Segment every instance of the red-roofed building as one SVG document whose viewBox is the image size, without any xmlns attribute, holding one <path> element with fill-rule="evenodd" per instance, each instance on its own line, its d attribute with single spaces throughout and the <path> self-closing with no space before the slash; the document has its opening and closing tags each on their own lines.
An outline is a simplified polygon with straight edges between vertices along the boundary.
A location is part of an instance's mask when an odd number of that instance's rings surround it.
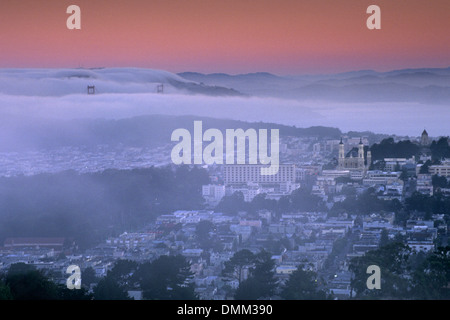
<svg viewBox="0 0 450 320">
<path fill-rule="evenodd" d="M 44 247 L 45 248 L 62 249 L 64 245 L 65 238 L 46 238 L 40 237 L 36 238 L 15 237 L 11 238 L 6 238 L 4 242 L 4 248 L 18 248 L 31 247 L 40 248 Z"/>
</svg>

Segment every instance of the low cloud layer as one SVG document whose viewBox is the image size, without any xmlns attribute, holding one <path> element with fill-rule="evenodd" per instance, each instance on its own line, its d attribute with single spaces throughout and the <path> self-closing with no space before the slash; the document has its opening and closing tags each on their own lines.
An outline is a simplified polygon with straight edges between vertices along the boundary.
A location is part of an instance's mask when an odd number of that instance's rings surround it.
<svg viewBox="0 0 450 320">
<path fill-rule="evenodd" d="M 306 127 L 318 125 L 336 127 L 345 132 L 350 130 L 359 131 L 369 130 L 378 133 L 419 136 L 425 127 L 431 136 L 449 135 L 448 122 L 450 118 L 450 109 L 444 105 L 428 105 L 404 102 L 390 103 L 342 103 L 313 100 L 299 100 L 263 97 L 218 97 L 188 94 L 181 92 L 170 86 L 170 81 L 189 81 L 168 72 L 140 69 L 60 70 L 32 69 L 7 69 L 0 73 L 0 115 L 4 119 L 39 118 L 67 119 L 88 118 L 118 119 L 151 114 L 182 115 L 194 115 L 248 121 L 261 121 Z M 88 95 L 85 90 L 88 83 L 97 83 L 98 92 L 94 95 Z M 154 93 L 153 88 L 158 83 L 167 83 L 167 91 L 163 94 Z"/>
<path fill-rule="evenodd" d="M 151 94 L 109 94 L 89 95 L 69 95 L 61 97 L 35 97 L 0 95 L 0 114 L 5 116 L 10 115 L 17 119 L 22 116 L 27 117 L 72 119 L 81 118 L 94 118 L 117 119 L 150 114 L 183 115 L 194 115 L 248 121 L 255 121 L 272 122 L 300 127 L 306 127 L 319 125 L 337 127 L 344 131 L 361 131 L 368 130 L 378 133 L 409 135 L 419 135 L 425 127 L 433 136 L 450 134 L 448 127 L 448 120 L 450 116 L 450 110 L 444 106 L 427 106 L 411 103 L 342 104 L 329 102 L 283 100 L 272 98 L 213 97 L 173 94 L 169 95 Z"/>
</svg>

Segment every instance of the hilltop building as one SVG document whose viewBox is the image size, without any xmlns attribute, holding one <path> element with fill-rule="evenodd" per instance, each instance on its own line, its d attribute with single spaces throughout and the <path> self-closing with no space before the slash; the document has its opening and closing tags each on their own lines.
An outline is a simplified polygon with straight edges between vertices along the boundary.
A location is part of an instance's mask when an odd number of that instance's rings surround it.
<svg viewBox="0 0 450 320">
<path fill-rule="evenodd" d="M 424 131 L 423 131 L 421 136 L 420 145 L 424 146 L 428 146 L 429 144 L 429 137 L 427 132 L 424 128 Z"/>
</svg>

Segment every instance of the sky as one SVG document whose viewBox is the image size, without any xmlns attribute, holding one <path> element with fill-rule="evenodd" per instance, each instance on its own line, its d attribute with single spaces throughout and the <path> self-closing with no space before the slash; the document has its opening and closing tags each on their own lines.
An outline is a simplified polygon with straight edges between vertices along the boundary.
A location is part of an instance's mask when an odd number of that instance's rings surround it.
<svg viewBox="0 0 450 320">
<path fill-rule="evenodd" d="M 450 18 L 450 0 L 418 0 L 241 0 L 49 0 L 45 1 L 27 0 L 1 0 L 0 5 L 0 68 L 142 67 L 176 72 L 193 71 L 207 73 L 222 72 L 232 74 L 255 72 L 269 72 L 281 75 L 331 73 L 365 69 L 384 71 L 406 68 L 437 67 L 450 67 Z M 366 26 L 367 6 L 377 4 L 381 9 L 381 30 L 369 30 Z M 81 8 L 81 30 L 70 30 L 66 28 L 67 7 L 74 4 Z"/>
</svg>

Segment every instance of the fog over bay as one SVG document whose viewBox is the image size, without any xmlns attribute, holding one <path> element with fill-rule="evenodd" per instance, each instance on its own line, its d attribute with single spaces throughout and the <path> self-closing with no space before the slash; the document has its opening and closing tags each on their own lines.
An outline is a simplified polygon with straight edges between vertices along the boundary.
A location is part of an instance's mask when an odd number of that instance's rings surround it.
<svg viewBox="0 0 450 320">
<path fill-rule="evenodd" d="M 367 101 L 363 101 L 363 93 L 352 87 L 354 95 L 336 95 L 337 89 L 348 92 L 348 84 L 356 81 L 342 75 L 333 77 L 333 90 L 329 96 L 318 90 L 316 96 L 299 94 L 319 82 L 328 84 L 332 81 L 308 77 L 298 78 L 283 78 L 261 74 L 254 74 L 245 81 L 240 76 L 228 76 L 226 81 L 213 80 L 196 75 L 206 82 L 187 79 L 169 72 L 144 69 L 118 69 L 0 69 L 0 114 L 6 122 L 1 125 L 14 127 L 14 121 L 20 121 L 21 117 L 37 119 L 71 119 L 88 118 L 119 119 L 151 114 L 180 115 L 194 115 L 254 122 L 259 121 L 291 125 L 299 127 L 320 126 L 336 127 L 344 131 L 370 131 L 378 133 L 418 136 L 425 127 L 432 136 L 449 135 L 450 102 L 445 99 L 450 93 L 447 70 L 437 72 L 435 77 L 427 73 L 420 82 L 416 73 L 407 77 L 397 76 L 405 87 L 409 78 L 413 79 L 411 87 L 417 86 L 418 90 L 430 90 L 436 93 L 433 99 L 413 101 L 404 98 L 404 89 L 396 98 L 394 89 L 388 94 L 374 94 L 367 97 Z M 96 94 L 88 96 L 86 88 L 95 84 Z M 156 93 L 156 89 L 162 83 L 164 87 L 164 94 Z M 259 85 L 263 89 L 264 93 L 257 94 L 255 88 Z M 438 79 L 442 79 L 442 86 L 437 86 Z M 427 81 L 433 84 L 428 87 Z"/>
</svg>

